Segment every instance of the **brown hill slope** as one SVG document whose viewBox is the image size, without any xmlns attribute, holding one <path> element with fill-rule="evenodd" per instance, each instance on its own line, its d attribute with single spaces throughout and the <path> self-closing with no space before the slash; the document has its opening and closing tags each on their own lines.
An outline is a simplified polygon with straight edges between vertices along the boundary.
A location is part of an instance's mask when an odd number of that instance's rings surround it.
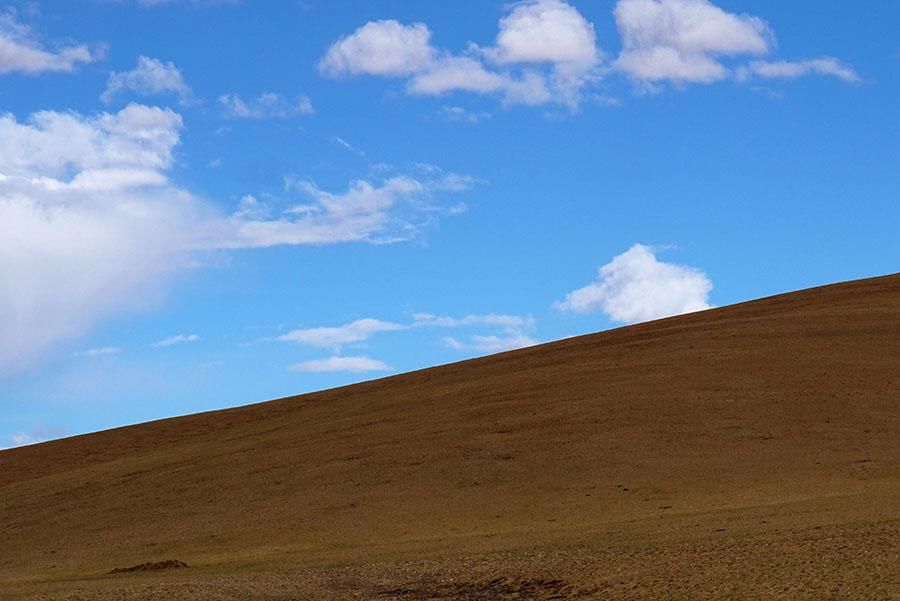
<svg viewBox="0 0 900 601">
<path fill-rule="evenodd" d="M 628 589 L 628 579 L 674 592 L 682 575 L 705 564 L 716 582 L 727 580 L 722 562 L 741 557 L 763 591 L 775 578 L 772 554 L 795 555 L 812 583 L 835 573 L 865 594 L 900 599 L 900 562 L 882 560 L 900 552 L 900 275 L 824 287 L 586 336 L 337 389 L 228 410 L 166 420 L 0 452 L 0 598 L 52 597 L 78 589 L 88 598 L 141 582 L 143 598 L 153 598 L 154 575 L 102 577 L 113 568 L 175 558 L 193 567 L 160 577 L 173 586 L 264 573 L 274 580 L 245 589 L 197 589 L 181 598 L 304 598 L 289 576 L 271 577 L 272 570 L 326 570 L 302 577 L 310 598 L 545 598 L 558 585 L 560 597 L 641 598 L 643 588 Z M 548 585 L 527 578 L 550 567 L 587 564 L 608 561 L 565 576 L 575 584 Z M 466 590 L 422 579 L 424 573 L 473 574 Z M 672 567 L 668 584 L 655 578 L 654 552 Z M 711 590 L 689 578 L 682 583 L 698 599 Z M 518 580 L 490 583 L 506 564 Z M 844 557 L 875 545 L 860 564 Z M 621 580 L 597 579 L 600 570 L 619 570 Z M 337 584 L 327 570 L 351 570 Z M 380 561 L 365 577 L 353 569 Z M 835 598 L 853 597 L 846 585 Z"/>
</svg>

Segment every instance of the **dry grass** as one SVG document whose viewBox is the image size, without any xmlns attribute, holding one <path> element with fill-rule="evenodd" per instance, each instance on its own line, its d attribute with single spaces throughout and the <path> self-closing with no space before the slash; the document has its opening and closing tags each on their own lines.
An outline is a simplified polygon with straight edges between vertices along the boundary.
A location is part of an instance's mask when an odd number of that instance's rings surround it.
<svg viewBox="0 0 900 601">
<path fill-rule="evenodd" d="M 734 599 L 900 599 L 900 275 L 821 288 L 621 329 L 348 387 L 231 410 L 190 416 L 0 452 L 0 599 Z M 107 575 L 110 569 L 174 558 L 192 567 L 162 572 Z"/>
</svg>

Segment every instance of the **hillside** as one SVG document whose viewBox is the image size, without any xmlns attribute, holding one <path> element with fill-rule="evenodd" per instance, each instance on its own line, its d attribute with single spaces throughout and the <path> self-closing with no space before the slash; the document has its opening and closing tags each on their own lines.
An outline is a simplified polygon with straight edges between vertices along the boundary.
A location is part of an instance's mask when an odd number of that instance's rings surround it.
<svg viewBox="0 0 900 601">
<path fill-rule="evenodd" d="M 586 336 L 311 394 L 233 409 L 159 421 L 0 452 L 0 599 L 321 599 L 406 599 L 681 598 L 900 599 L 900 274 L 818 288 Z M 184 561 L 188 569 L 109 575 L 111 569 L 167 559 Z"/>
</svg>

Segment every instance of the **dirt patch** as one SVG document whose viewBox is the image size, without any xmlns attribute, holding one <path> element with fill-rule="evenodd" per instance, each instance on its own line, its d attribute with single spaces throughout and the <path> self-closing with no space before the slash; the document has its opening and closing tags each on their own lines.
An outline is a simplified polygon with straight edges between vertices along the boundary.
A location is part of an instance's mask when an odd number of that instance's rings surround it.
<svg viewBox="0 0 900 601">
<path fill-rule="evenodd" d="M 379 597 L 386 599 L 411 600 L 441 600 L 478 601 L 523 600 L 535 601 L 555 599 L 560 600 L 582 599 L 594 594 L 597 590 L 579 589 L 562 579 L 512 579 L 504 577 L 497 577 L 489 580 L 475 581 L 428 581 L 391 589 L 379 590 Z"/>
<path fill-rule="evenodd" d="M 152 562 L 144 563 L 128 567 L 116 568 L 110 571 L 111 574 L 150 571 L 158 571 L 183 568 L 189 567 L 184 561 L 173 559 L 156 562 Z"/>
</svg>

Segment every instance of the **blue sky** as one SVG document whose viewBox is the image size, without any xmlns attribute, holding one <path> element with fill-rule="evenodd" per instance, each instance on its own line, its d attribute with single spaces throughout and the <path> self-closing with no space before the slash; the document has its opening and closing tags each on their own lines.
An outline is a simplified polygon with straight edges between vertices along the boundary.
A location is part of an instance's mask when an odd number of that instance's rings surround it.
<svg viewBox="0 0 900 601">
<path fill-rule="evenodd" d="M 646 0 L 496 2 L 88 0 L 77 2 L 48 1 L 0 3 L 0 447 L 289 395 L 825 283 L 896 272 L 900 254 L 899 200 L 900 4 L 889 2 Z"/>
</svg>

